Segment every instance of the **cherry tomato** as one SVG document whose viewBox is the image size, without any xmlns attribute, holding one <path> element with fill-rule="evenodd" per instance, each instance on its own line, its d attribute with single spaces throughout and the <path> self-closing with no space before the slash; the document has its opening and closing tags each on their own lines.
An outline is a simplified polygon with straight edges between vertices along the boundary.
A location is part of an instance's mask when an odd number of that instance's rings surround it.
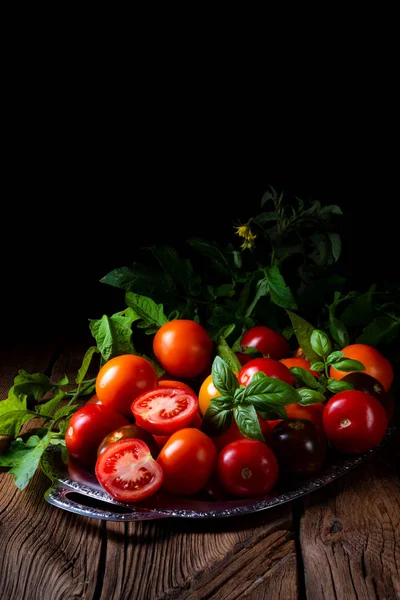
<svg viewBox="0 0 400 600">
<path fill-rule="evenodd" d="M 180 388 L 174 388 L 159 388 L 145 393 L 134 400 L 131 407 L 132 413 L 137 423 L 147 431 L 155 435 L 170 435 L 179 429 L 188 427 L 194 419 L 198 408 L 198 403 L 197 396 Z"/>
<path fill-rule="evenodd" d="M 65 440 L 67 449 L 70 455 L 87 465 L 94 465 L 97 458 L 97 451 L 98 447 L 106 435 L 123 426 L 129 425 L 129 421 L 121 414 L 106 406 L 99 404 L 87 404 L 74 413 L 71 419 L 66 433 Z"/>
<path fill-rule="evenodd" d="M 241 365 L 242 367 L 255 357 L 250 354 L 241 353 L 237 352 L 239 353 L 236 353 L 236 357 L 237 357 Z"/>
<path fill-rule="evenodd" d="M 200 375 L 210 366 L 213 349 L 213 342 L 207 331 L 196 321 L 183 319 L 170 321 L 161 327 L 156 333 L 153 340 L 153 350 L 156 357 L 164 369 L 169 373 L 175 377 L 186 379 L 194 378 Z"/>
<path fill-rule="evenodd" d="M 293 474 L 301 476 L 308 476 L 314 474 L 320 470 L 325 460 L 327 445 L 326 437 L 322 429 L 306 419 L 290 418 L 277 425 L 273 430 L 271 437 L 271 446 L 277 458 L 281 472 Z"/>
<path fill-rule="evenodd" d="M 218 451 L 220 451 L 231 442 L 236 441 L 242 439 L 250 439 L 243 435 L 240 431 L 237 425 L 235 420 L 233 420 L 231 425 L 226 431 L 219 435 L 211 438 L 215 445 Z M 262 419 L 258 414 L 258 418 L 260 425 L 261 430 L 265 441 L 268 442 L 272 430 L 268 420 Z"/>
<path fill-rule="evenodd" d="M 209 375 L 203 382 L 200 387 L 198 398 L 200 412 L 204 416 L 205 413 L 210 404 L 211 399 L 221 395 L 215 387 L 212 381 L 212 375 Z"/>
<path fill-rule="evenodd" d="M 373 377 L 379 381 L 387 392 L 388 392 L 392 384 L 394 376 L 393 368 L 390 362 L 377 350 L 371 346 L 363 344 L 353 344 L 341 349 L 345 357 L 359 361 L 366 367 L 364 372 Z M 332 365 L 330 368 L 330 377 L 339 380 L 346 376 L 347 373 L 337 370 Z"/>
<path fill-rule="evenodd" d="M 296 358 L 302 358 L 306 359 L 306 357 L 304 353 L 302 348 L 300 347 L 298 347 L 294 353 L 293 356 Z"/>
<path fill-rule="evenodd" d="M 311 422 L 320 427 L 322 427 L 322 419 L 324 407 L 325 405 L 322 403 L 318 403 L 306 406 L 302 406 L 296 403 L 294 404 L 290 404 L 285 406 L 285 410 L 288 418 L 295 419 L 305 419 Z"/>
<path fill-rule="evenodd" d="M 98 457 L 95 469 L 96 475 L 101 486 L 115 499 L 125 502 L 135 502 L 140 501 L 152 495 L 159 490 L 163 482 L 163 471 L 159 464 L 153 458 L 147 445 L 140 439 L 123 439 L 112 444 Z"/>
<path fill-rule="evenodd" d="M 352 390 L 336 394 L 325 404 L 323 415 L 323 426 L 327 436 L 334 447 L 345 453 L 360 453 L 368 451 L 381 442 L 387 430 L 388 422 L 386 411 L 380 402 L 368 393 Z"/>
<path fill-rule="evenodd" d="M 315 377 L 319 379 L 320 375 L 317 371 L 311 370 L 310 369 L 310 363 L 307 359 L 303 358 L 286 358 L 279 361 L 290 369 L 292 367 L 299 367 L 304 369 L 310 372 Z"/>
<path fill-rule="evenodd" d="M 265 326 L 259 325 L 248 330 L 243 336 L 240 343 L 242 349 L 246 347 L 253 347 L 260 351 L 264 355 L 276 360 L 289 356 L 290 352 L 290 346 L 288 340 L 283 335 L 276 331 Z"/>
<path fill-rule="evenodd" d="M 234 496 L 245 497 L 251 497 L 264 495 L 274 487 L 278 477 L 279 469 L 277 460 L 272 450 L 265 444 L 261 442 L 253 440 L 244 439 L 242 440 L 234 441 L 223 448 L 218 457 L 217 472 L 218 477 L 224 489 Z"/>
<path fill-rule="evenodd" d="M 100 400 L 98 399 L 97 395 L 93 395 L 86 403 L 87 404 L 102 404 Z"/>
<path fill-rule="evenodd" d="M 186 428 L 175 432 L 160 451 L 157 461 L 162 468 L 164 475 L 164 482 L 163 487 L 168 493 L 183 495 L 195 494 L 204 488 L 212 474 L 217 460 L 217 450 L 209 437 L 199 430 Z"/>
<path fill-rule="evenodd" d="M 378 380 L 364 372 L 354 372 L 346 375 L 342 380 L 353 385 L 356 390 L 368 393 L 376 398 L 384 407 L 387 413 L 389 422 L 393 414 L 394 404 L 392 396 L 385 391 L 382 384 Z"/>
<path fill-rule="evenodd" d="M 163 388 L 168 387 L 168 388 L 173 387 L 182 389 L 191 394 L 196 395 L 195 391 L 187 384 L 186 383 L 174 380 L 166 379 L 162 379 L 164 380 L 159 380 L 158 385 L 159 388 Z"/>
<path fill-rule="evenodd" d="M 265 358 L 258 358 L 252 360 L 243 367 L 239 373 L 238 379 L 240 384 L 248 386 L 256 372 L 262 372 L 270 377 L 282 380 L 290 385 L 293 385 L 294 379 L 290 371 L 287 366 L 276 360 Z"/>
<path fill-rule="evenodd" d="M 199 413 L 200 412 L 197 412 L 193 420 L 188 427 L 188 428 L 192 428 L 201 429 L 202 424 L 203 422 L 202 418 Z M 164 446 L 171 436 L 167 435 L 163 436 L 153 435 L 153 437 L 155 441 L 160 449 Z"/>
<path fill-rule="evenodd" d="M 100 401 L 105 405 L 127 416 L 131 416 L 130 408 L 133 400 L 138 396 L 149 390 L 157 388 L 158 384 L 157 374 L 154 368 L 149 361 L 139 356 L 128 354 L 116 357 L 105 363 L 99 372 L 96 381 L 96 393 Z"/>
<path fill-rule="evenodd" d="M 113 431 L 106 436 L 105 437 L 100 444 L 97 451 L 97 457 L 111 444 L 123 439 L 139 439 L 145 442 L 154 458 L 158 457 L 159 449 L 152 435 L 136 424 L 130 424 L 119 428 Z"/>
</svg>

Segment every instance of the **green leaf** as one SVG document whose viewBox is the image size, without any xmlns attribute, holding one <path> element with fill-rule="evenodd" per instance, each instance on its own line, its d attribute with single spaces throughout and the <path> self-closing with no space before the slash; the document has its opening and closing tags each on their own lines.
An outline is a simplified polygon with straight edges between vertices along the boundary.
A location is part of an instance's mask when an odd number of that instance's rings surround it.
<svg viewBox="0 0 400 600">
<path fill-rule="evenodd" d="M 333 364 L 339 360 L 343 357 L 343 352 L 341 351 L 335 351 L 331 353 L 330 353 L 326 360 L 326 362 L 328 366 Z"/>
<path fill-rule="evenodd" d="M 346 347 L 349 343 L 349 335 L 347 330 L 343 322 L 338 319 L 334 316 L 333 312 L 329 311 L 329 327 L 332 337 L 337 344 L 342 348 Z"/>
<path fill-rule="evenodd" d="M 190 260 L 180 258 L 176 250 L 166 245 L 160 246 L 152 246 L 149 248 L 153 255 L 157 260 L 164 271 L 172 278 L 175 283 L 183 287 L 186 292 L 196 295 L 200 292 L 201 280 L 199 276 L 194 273 Z"/>
<path fill-rule="evenodd" d="M 60 390 L 55 396 L 45 403 L 36 406 L 35 409 L 38 414 L 43 415 L 51 415 L 59 406 L 64 397 L 65 397 L 66 393 Z"/>
<path fill-rule="evenodd" d="M 329 339 L 325 332 L 316 329 L 312 332 L 310 340 L 313 349 L 316 354 L 321 357 L 325 357 L 328 356 L 332 349 L 330 340 Z"/>
<path fill-rule="evenodd" d="M 233 371 L 239 372 L 242 369 L 241 364 L 235 353 L 229 346 L 224 339 L 225 338 L 220 338 L 217 347 L 217 354 L 229 367 Z"/>
<path fill-rule="evenodd" d="M 26 410 L 27 408 L 27 398 L 25 394 L 17 394 L 14 389 L 14 387 L 11 387 L 8 393 L 8 398 L 4 400 L 0 401 L 0 415 L 5 414 L 9 412 L 15 411 Z"/>
<path fill-rule="evenodd" d="M 0 466 L 12 467 L 9 472 L 14 478 L 16 486 L 21 490 L 25 488 L 35 473 L 39 465 L 43 453 L 49 444 L 51 437 L 51 432 L 48 432 L 42 439 L 35 435 L 29 438 L 26 443 L 20 438 L 11 443 L 10 447 L 4 455 L 0 455 Z"/>
<path fill-rule="evenodd" d="M 256 440 L 263 442 L 265 441 L 262 433 L 260 425 L 255 408 L 251 405 L 240 404 L 235 408 L 234 414 L 235 420 L 239 429 L 242 434 L 248 438 Z"/>
<path fill-rule="evenodd" d="M 18 436 L 22 427 L 25 423 L 33 418 L 31 413 L 24 410 L 13 410 L 13 411 L 0 414 L 0 435 L 8 435 L 14 438 Z"/>
<path fill-rule="evenodd" d="M 269 286 L 268 282 L 266 278 L 257 281 L 256 285 L 256 289 L 254 297 L 252 301 L 248 306 L 245 313 L 245 317 L 247 318 L 251 316 L 257 304 L 262 297 L 266 296 L 269 291 Z"/>
<path fill-rule="evenodd" d="M 354 389 L 354 386 L 348 382 L 342 381 L 337 381 L 333 379 L 328 380 L 327 388 L 328 390 L 336 394 L 337 393 Z"/>
<path fill-rule="evenodd" d="M 282 405 L 283 406 L 289 404 L 298 402 L 299 398 L 296 390 L 290 385 L 278 379 L 269 377 L 264 374 L 257 375 L 257 377 L 254 376 L 250 384 L 246 387 L 244 389 L 242 400 L 255 405 L 257 410 L 262 410 L 262 403 Z M 236 397 L 237 392 L 235 392 Z"/>
<path fill-rule="evenodd" d="M 326 401 L 326 397 L 322 393 L 312 389 L 301 388 L 297 390 L 297 391 L 301 399 L 299 402 L 300 405 L 306 406 L 312 404 L 318 403 L 322 403 Z"/>
<path fill-rule="evenodd" d="M 32 396 L 37 401 L 41 399 L 45 394 L 55 386 L 46 375 L 41 373 L 31 374 L 21 369 L 18 373 L 14 380 L 14 390 L 16 394 L 25 394 L 28 396 Z"/>
<path fill-rule="evenodd" d="M 86 352 L 83 359 L 82 364 L 78 371 L 77 378 L 76 376 L 75 382 L 78 384 L 82 383 L 86 375 L 90 365 L 94 353 L 99 353 L 99 349 L 95 346 L 91 346 Z"/>
<path fill-rule="evenodd" d="M 105 362 L 117 356 L 125 354 L 134 354 L 135 350 L 131 340 L 132 335 L 131 324 L 132 323 L 131 316 L 128 318 L 118 314 L 110 317 L 104 315 L 100 320 L 90 320 L 90 329 L 92 334 L 96 341 L 98 349 L 102 357 Z"/>
<path fill-rule="evenodd" d="M 212 367 L 212 380 L 214 385 L 221 395 L 233 396 L 235 390 L 239 387 L 239 383 L 237 378 L 231 369 L 225 361 L 220 357 L 216 356 L 213 362 Z"/>
<path fill-rule="evenodd" d="M 315 246 L 316 250 L 310 256 L 318 266 L 325 266 L 328 262 L 329 253 L 330 249 L 330 242 L 326 235 L 317 233 L 310 236 L 310 240 L 312 241 Z"/>
<path fill-rule="evenodd" d="M 58 410 L 56 412 L 53 417 L 55 421 L 59 420 L 60 419 L 70 417 L 79 407 L 78 403 L 74 405 L 67 405 L 62 407 Z"/>
<path fill-rule="evenodd" d="M 274 211 L 270 211 L 268 212 L 264 212 L 257 215 L 256 217 L 252 218 L 252 223 L 255 223 L 259 225 L 262 225 L 268 222 L 275 221 L 279 220 L 278 219 L 278 213 Z"/>
<path fill-rule="evenodd" d="M 265 269 L 265 274 L 268 285 L 271 298 L 274 303 L 280 307 L 296 309 L 297 307 L 291 291 L 289 287 L 286 284 L 277 265 L 273 265 Z"/>
<path fill-rule="evenodd" d="M 222 339 L 227 340 L 231 334 L 235 331 L 236 327 L 236 325 L 231 323 L 231 324 L 223 326 L 217 333 L 215 339 L 218 340 Z"/>
<path fill-rule="evenodd" d="M 158 361 L 153 357 L 143 354 L 142 357 L 149 361 L 151 363 L 155 370 L 158 378 L 160 378 L 165 372 L 165 371 Z"/>
<path fill-rule="evenodd" d="M 140 316 L 140 317 L 147 326 L 152 326 L 159 328 L 169 321 L 164 313 L 163 304 L 157 304 L 150 298 L 138 295 L 132 292 L 127 292 L 125 298 L 126 304 L 134 310 L 136 314 Z"/>
<path fill-rule="evenodd" d="M 328 232 L 328 236 L 331 244 L 333 258 L 336 263 L 339 260 L 341 252 L 341 238 L 339 234 L 337 233 L 332 232 Z"/>
<path fill-rule="evenodd" d="M 215 288 L 214 292 L 216 297 L 233 297 L 235 294 L 235 289 L 233 285 L 231 284 L 223 284 Z"/>
<path fill-rule="evenodd" d="M 261 199 L 261 207 L 263 207 L 267 202 L 271 201 L 276 202 L 278 198 L 278 192 L 273 187 L 269 186 L 269 188 L 263 195 Z"/>
<path fill-rule="evenodd" d="M 234 261 L 234 264 L 237 269 L 241 269 L 242 265 L 242 257 L 240 252 L 236 250 L 233 250 L 232 253 Z"/>
<path fill-rule="evenodd" d="M 229 428 L 232 423 L 233 417 L 233 408 L 231 402 L 231 400 L 223 397 L 219 397 L 211 400 L 209 406 L 204 415 L 201 430 L 209 436 L 214 436 L 222 434 Z"/>
<path fill-rule="evenodd" d="M 315 389 L 319 388 L 319 384 L 315 377 L 307 370 L 303 368 L 299 367 L 291 367 L 290 370 L 292 374 L 296 380 L 310 388 Z"/>
<path fill-rule="evenodd" d="M 311 335 L 314 330 L 314 327 L 304 319 L 291 311 L 287 309 L 287 313 L 291 321 L 299 346 L 302 348 L 303 352 L 306 357 L 311 363 L 319 361 L 319 356 L 313 349 L 310 342 Z"/>
<path fill-rule="evenodd" d="M 359 361 L 345 358 L 333 364 L 335 369 L 341 371 L 346 372 L 365 371 L 365 366 Z"/>
<path fill-rule="evenodd" d="M 133 292 L 150 296 L 163 301 L 174 301 L 176 297 L 176 288 L 172 277 L 169 275 L 146 265 L 135 264 L 133 268 L 126 267 L 118 268 L 109 273 L 100 280 L 101 282 L 124 290 L 128 292 Z"/>
<path fill-rule="evenodd" d="M 363 333 L 357 338 L 356 343 L 367 344 L 375 347 L 383 343 L 388 343 L 394 340 L 400 329 L 400 322 L 393 319 L 387 316 L 381 316 L 376 318 L 368 325 L 363 329 Z"/>
<path fill-rule="evenodd" d="M 373 317 L 372 295 L 376 288 L 374 284 L 367 292 L 356 298 L 345 308 L 340 317 L 342 322 L 347 326 L 358 326 L 370 323 Z"/>
<path fill-rule="evenodd" d="M 198 237 L 194 237 L 187 240 L 188 244 L 194 249 L 199 252 L 204 256 L 210 258 L 212 267 L 219 273 L 226 276 L 230 275 L 229 265 L 223 253 L 215 242 L 211 242 Z"/>
<path fill-rule="evenodd" d="M 319 361 L 316 362 L 311 364 L 310 366 L 310 370 L 318 372 L 323 372 L 325 368 L 325 366 L 323 362 Z"/>
</svg>

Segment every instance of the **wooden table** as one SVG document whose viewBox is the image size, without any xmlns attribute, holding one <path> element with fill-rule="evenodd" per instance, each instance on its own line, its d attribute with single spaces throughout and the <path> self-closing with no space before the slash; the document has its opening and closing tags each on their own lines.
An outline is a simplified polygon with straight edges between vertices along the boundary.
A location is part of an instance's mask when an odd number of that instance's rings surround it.
<svg viewBox="0 0 400 600">
<path fill-rule="evenodd" d="M 206 599 L 232 600 L 261 598 L 290 600 L 296 598 L 349 600 L 354 599 L 400 599 L 400 519 L 399 440 L 398 436 L 375 456 L 346 476 L 301 500 L 242 518 L 197 521 L 177 519 L 131 523 L 107 522 L 83 517 L 57 509 L 44 501 L 43 496 L 50 482 L 39 470 L 25 491 L 18 491 L 8 473 L 0 473 L 0 600 L 71 600 L 75 598 L 111 600 Z M 18 369 L 46 372 L 56 378 L 77 372 L 83 353 L 82 345 L 57 346 L 54 342 L 40 345 L 16 345 L 0 355 L 0 397 L 4 398 Z"/>
</svg>

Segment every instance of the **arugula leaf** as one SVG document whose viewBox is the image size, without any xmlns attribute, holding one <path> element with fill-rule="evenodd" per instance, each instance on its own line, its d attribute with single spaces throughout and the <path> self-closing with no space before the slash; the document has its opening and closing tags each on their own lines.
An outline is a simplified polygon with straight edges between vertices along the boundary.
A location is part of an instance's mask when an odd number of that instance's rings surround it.
<svg viewBox="0 0 400 600">
<path fill-rule="evenodd" d="M 296 314 L 289 310 L 286 311 L 290 319 L 299 345 L 302 349 L 304 354 L 308 360 L 312 363 L 319 361 L 319 356 L 312 347 L 310 340 L 314 327 L 304 319 Z"/>
<path fill-rule="evenodd" d="M 31 374 L 21 368 L 14 380 L 14 391 L 17 395 L 21 393 L 33 397 L 36 401 L 40 400 L 44 395 L 56 385 L 51 382 L 48 376 L 42 373 Z"/>
<path fill-rule="evenodd" d="M 11 467 L 9 473 L 13 475 L 17 487 L 22 490 L 26 487 L 36 471 L 39 465 L 43 453 L 49 444 L 51 437 L 51 432 L 47 432 L 42 439 L 35 435 L 32 436 L 25 442 L 20 438 L 12 442 L 10 447 L 5 454 L 0 455 L 0 466 Z"/>
<path fill-rule="evenodd" d="M 265 269 L 265 275 L 269 288 L 270 295 L 273 302 L 280 307 L 291 309 L 296 309 L 297 306 L 290 289 L 286 284 L 277 265 L 273 265 Z"/>
<path fill-rule="evenodd" d="M 250 404 L 240 404 L 235 409 L 234 414 L 235 420 L 240 431 L 244 435 L 249 438 L 263 442 L 265 442 L 255 408 Z"/>
<path fill-rule="evenodd" d="M 214 385 L 221 395 L 226 396 L 232 396 L 237 388 L 239 387 L 239 383 L 236 377 L 225 361 L 220 357 L 216 356 L 213 362 L 212 367 L 212 380 Z"/>
<path fill-rule="evenodd" d="M 168 319 L 164 312 L 163 304 L 157 304 L 149 297 L 138 295 L 132 292 L 126 292 L 125 299 L 126 303 L 142 320 L 139 327 L 146 329 L 146 334 L 155 333 L 160 327 L 168 322 Z"/>
<path fill-rule="evenodd" d="M 329 339 L 325 332 L 316 329 L 312 332 L 310 340 L 313 349 L 315 353 L 319 356 L 324 358 L 328 356 L 332 349 L 330 340 Z"/>
<path fill-rule="evenodd" d="M 132 332 L 131 327 L 132 321 L 132 317 L 127 318 L 118 314 L 110 316 L 104 315 L 100 320 L 90 320 L 90 329 L 92 334 L 96 341 L 98 349 L 105 363 L 112 358 L 124 354 L 135 354 L 135 349 L 131 340 Z M 82 372 L 83 373 L 86 365 L 84 365 Z"/>
<path fill-rule="evenodd" d="M 82 361 L 82 364 L 78 372 L 75 382 L 78 384 L 82 383 L 86 375 L 90 365 L 92 358 L 95 353 L 99 353 L 99 349 L 95 346 L 91 346 L 86 352 Z"/>
</svg>

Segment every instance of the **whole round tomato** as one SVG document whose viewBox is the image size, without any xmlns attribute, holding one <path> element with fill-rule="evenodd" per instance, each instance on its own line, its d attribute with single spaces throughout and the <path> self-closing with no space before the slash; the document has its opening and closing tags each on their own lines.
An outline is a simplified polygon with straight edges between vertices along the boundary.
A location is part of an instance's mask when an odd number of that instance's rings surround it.
<svg viewBox="0 0 400 600">
<path fill-rule="evenodd" d="M 129 421 L 121 414 L 108 407 L 101 404 L 87 404 L 74 413 L 70 421 L 65 437 L 66 446 L 69 453 L 72 457 L 87 465 L 94 465 L 96 461 L 98 448 L 105 436 L 117 429 L 126 425 L 129 425 Z"/>
<path fill-rule="evenodd" d="M 288 340 L 283 335 L 276 331 L 265 326 L 260 325 L 252 328 L 245 332 L 240 342 L 242 349 L 248 347 L 253 347 L 260 351 L 264 355 L 276 360 L 289 356 L 290 352 L 290 346 Z"/>
<path fill-rule="evenodd" d="M 157 374 L 154 368 L 150 362 L 144 358 L 130 354 L 116 357 L 106 362 L 100 370 L 96 379 L 96 394 L 101 403 L 127 416 L 131 416 L 131 412 L 130 408 L 133 400 L 138 396 L 149 390 L 157 388 L 158 384 Z"/>
<path fill-rule="evenodd" d="M 392 396 L 384 390 L 383 385 L 378 380 L 364 372 L 352 372 L 354 373 L 349 373 L 341 380 L 352 384 L 356 390 L 366 392 L 373 396 L 378 400 L 379 400 L 384 407 L 388 416 L 388 420 L 390 421 L 393 415 L 394 409 L 394 401 Z"/>
<path fill-rule="evenodd" d="M 384 388 L 386 392 L 388 392 L 392 384 L 394 376 L 393 368 L 390 362 L 377 350 L 371 346 L 364 344 L 352 344 L 342 349 L 344 357 L 360 361 L 365 366 L 365 370 L 362 372 L 372 376 L 380 382 Z M 332 366 L 330 368 L 330 377 L 339 380 L 346 376 L 348 373 L 337 370 Z"/>
<path fill-rule="evenodd" d="M 277 480 L 279 472 L 278 462 L 273 452 L 266 444 L 254 440 L 242 439 L 231 443 L 224 447 L 218 456 L 217 475 L 224 489 L 234 496 L 245 497 L 251 497 L 264 495 L 273 488 Z"/>
<path fill-rule="evenodd" d="M 163 482 L 163 472 L 160 466 L 152 456 L 148 447 L 141 439 L 123 439 L 112 444 L 98 457 L 95 468 L 95 472 L 100 485 L 115 499 L 125 502 L 135 502 L 140 501 L 152 495 L 159 490 Z"/>
<path fill-rule="evenodd" d="M 163 447 L 172 435 L 153 435 L 153 437 L 159 449 L 163 448 Z M 200 416 L 199 412 L 196 412 L 196 414 L 193 420 L 187 427 L 188 428 L 192 428 L 201 429 L 203 421 L 202 417 Z"/>
<path fill-rule="evenodd" d="M 155 435 L 170 435 L 179 429 L 187 427 L 191 424 L 195 417 L 198 409 L 198 403 L 197 396 L 193 393 L 189 393 L 183 389 L 172 387 L 163 387 L 149 391 L 136 398 L 132 404 L 131 409 L 136 422 L 147 431 Z"/>
<path fill-rule="evenodd" d="M 104 452 L 107 447 L 120 440 L 127 439 L 139 439 L 145 442 L 154 458 L 158 457 L 159 449 L 152 435 L 136 424 L 130 424 L 119 428 L 106 435 L 100 444 L 97 451 L 97 456 Z"/>
<path fill-rule="evenodd" d="M 302 347 L 299 346 L 296 350 L 293 355 L 296 358 L 302 358 L 306 359 L 306 357 L 302 348 Z"/>
<path fill-rule="evenodd" d="M 89 398 L 89 400 L 87 400 L 86 404 L 101 404 L 101 402 L 98 398 L 96 394 Z"/>
<path fill-rule="evenodd" d="M 319 379 L 320 375 L 317 371 L 311 370 L 310 369 L 310 363 L 307 359 L 303 358 L 298 358 L 294 357 L 292 358 L 285 358 L 280 360 L 279 363 L 280 362 L 289 368 L 289 369 L 293 367 L 299 367 L 304 369 L 310 372 L 315 377 Z"/>
<path fill-rule="evenodd" d="M 164 380 L 159 380 L 158 385 L 159 388 L 169 388 L 173 387 L 181 389 L 191 394 L 196 395 L 195 391 L 187 384 L 183 382 L 175 380 L 167 379 L 162 379 Z"/>
<path fill-rule="evenodd" d="M 178 431 L 173 434 L 161 450 L 157 460 L 164 473 L 164 482 L 163 487 L 168 493 L 183 495 L 195 494 L 204 488 L 212 474 L 217 460 L 217 451 L 211 439 L 200 430 L 186 428 Z"/>
<path fill-rule="evenodd" d="M 200 387 L 198 398 L 200 412 L 204 416 L 205 413 L 210 404 L 211 399 L 221 395 L 215 387 L 212 380 L 212 376 L 210 373 L 203 382 Z"/>
<path fill-rule="evenodd" d="M 271 446 L 277 458 L 281 472 L 302 476 L 308 476 L 314 474 L 320 470 L 325 460 L 327 445 L 326 437 L 322 429 L 306 419 L 290 418 L 275 426 L 271 435 Z"/>
<path fill-rule="evenodd" d="M 175 377 L 186 379 L 194 378 L 200 375 L 210 366 L 213 349 L 213 343 L 211 338 L 207 332 L 200 324 L 193 320 L 178 319 L 169 322 L 163 325 L 156 333 L 153 340 L 153 350 L 156 357 L 164 369 L 169 373 Z"/>
<path fill-rule="evenodd" d="M 325 404 L 321 403 L 317 403 L 306 406 L 294 403 L 285 406 L 285 410 L 288 418 L 293 419 L 305 419 L 312 422 L 319 427 L 322 427 L 322 418 Z"/>
<path fill-rule="evenodd" d="M 323 415 L 323 427 L 328 438 L 334 447 L 345 453 L 360 453 L 368 451 L 380 443 L 386 433 L 388 425 L 388 419 L 385 409 L 379 401 L 369 394 L 355 390 L 351 390 L 335 394 L 325 405 Z"/>
<path fill-rule="evenodd" d="M 245 435 L 241 433 L 235 420 L 233 420 L 230 426 L 226 431 L 219 435 L 215 436 L 211 438 L 215 445 L 218 451 L 220 451 L 231 442 L 236 441 L 242 439 L 249 439 Z M 272 429 L 268 420 L 263 419 L 257 414 L 259 420 L 260 428 L 264 438 L 265 442 L 268 442 L 271 434 Z"/>
<path fill-rule="evenodd" d="M 291 385 L 294 385 L 294 379 L 290 371 L 287 366 L 276 360 L 268 358 L 256 358 L 247 363 L 241 370 L 238 377 L 240 385 L 248 386 L 256 372 L 263 372 L 269 377 L 279 379 Z"/>
</svg>

